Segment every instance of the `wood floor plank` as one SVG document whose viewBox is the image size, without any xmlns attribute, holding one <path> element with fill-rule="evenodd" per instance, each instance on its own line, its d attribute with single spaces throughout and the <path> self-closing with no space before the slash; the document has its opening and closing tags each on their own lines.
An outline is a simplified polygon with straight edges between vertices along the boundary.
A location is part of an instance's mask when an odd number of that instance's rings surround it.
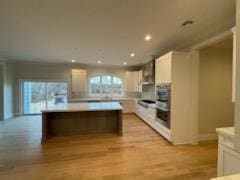
<svg viewBox="0 0 240 180">
<path fill-rule="evenodd" d="M 216 177 L 217 153 L 217 142 L 213 141 L 205 142 L 198 145 L 189 145 L 173 146 L 160 136 L 135 115 L 128 114 L 123 116 L 123 136 L 119 136 L 114 134 L 89 134 L 50 138 L 46 144 L 41 144 L 41 116 L 31 116 L 19 117 L 0 122 L 0 179 L 85 179 L 109 179 L 113 180 L 124 179 L 132 179 L 183 180 L 206 180 L 212 177 Z"/>
</svg>

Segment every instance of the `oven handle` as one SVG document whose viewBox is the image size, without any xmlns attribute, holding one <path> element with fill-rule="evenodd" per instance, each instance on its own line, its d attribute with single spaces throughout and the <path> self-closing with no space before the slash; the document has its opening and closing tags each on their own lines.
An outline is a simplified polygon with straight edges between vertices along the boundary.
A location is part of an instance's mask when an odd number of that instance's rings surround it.
<svg viewBox="0 0 240 180">
<path fill-rule="evenodd" d="M 170 112 L 170 109 L 167 109 L 156 106 L 157 110 L 159 110 L 163 112 Z"/>
</svg>

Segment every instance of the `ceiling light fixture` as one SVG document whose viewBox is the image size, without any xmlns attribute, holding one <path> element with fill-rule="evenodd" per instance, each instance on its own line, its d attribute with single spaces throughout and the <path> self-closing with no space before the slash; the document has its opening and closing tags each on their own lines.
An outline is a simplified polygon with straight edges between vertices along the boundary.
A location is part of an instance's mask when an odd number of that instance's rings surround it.
<svg viewBox="0 0 240 180">
<path fill-rule="evenodd" d="M 99 60 L 99 61 L 96 62 L 99 64 L 103 63 Z"/>
<path fill-rule="evenodd" d="M 150 36 L 152 35 L 146 35 L 145 38 L 146 41 L 150 41 L 152 37 Z"/>
<path fill-rule="evenodd" d="M 127 65 L 127 62 L 124 62 L 123 65 Z"/>
<path fill-rule="evenodd" d="M 72 63 L 75 63 L 76 62 L 73 58 L 72 61 Z"/>
<path fill-rule="evenodd" d="M 136 55 L 133 53 L 131 53 L 130 56 L 133 57 Z"/>
</svg>

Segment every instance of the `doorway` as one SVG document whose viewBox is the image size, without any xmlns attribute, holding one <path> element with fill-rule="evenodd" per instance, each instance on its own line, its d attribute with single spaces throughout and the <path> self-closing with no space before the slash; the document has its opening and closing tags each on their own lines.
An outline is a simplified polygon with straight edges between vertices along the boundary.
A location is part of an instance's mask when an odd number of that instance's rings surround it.
<svg viewBox="0 0 240 180">
<path fill-rule="evenodd" d="M 199 50 L 199 130 L 199 139 L 204 140 L 217 139 L 216 128 L 235 126 L 234 125 L 234 104 L 232 101 L 232 82 L 233 60 L 233 37 L 227 38 L 214 44 L 204 47 Z"/>
<path fill-rule="evenodd" d="M 23 84 L 23 114 L 27 115 L 30 114 L 40 114 L 43 109 L 66 103 L 67 101 L 67 83 L 65 82 L 56 82 L 36 81 L 24 81 Z"/>
</svg>

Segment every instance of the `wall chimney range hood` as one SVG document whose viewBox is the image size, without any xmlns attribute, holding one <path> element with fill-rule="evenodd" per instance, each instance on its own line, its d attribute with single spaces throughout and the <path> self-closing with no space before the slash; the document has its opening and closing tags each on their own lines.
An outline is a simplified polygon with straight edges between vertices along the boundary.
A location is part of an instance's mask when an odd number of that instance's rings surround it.
<svg viewBox="0 0 240 180">
<path fill-rule="evenodd" d="M 155 82 L 155 60 L 151 60 L 151 61 L 147 63 L 142 66 L 143 74 L 142 81 L 139 83 L 143 85 L 154 84 Z"/>
</svg>

